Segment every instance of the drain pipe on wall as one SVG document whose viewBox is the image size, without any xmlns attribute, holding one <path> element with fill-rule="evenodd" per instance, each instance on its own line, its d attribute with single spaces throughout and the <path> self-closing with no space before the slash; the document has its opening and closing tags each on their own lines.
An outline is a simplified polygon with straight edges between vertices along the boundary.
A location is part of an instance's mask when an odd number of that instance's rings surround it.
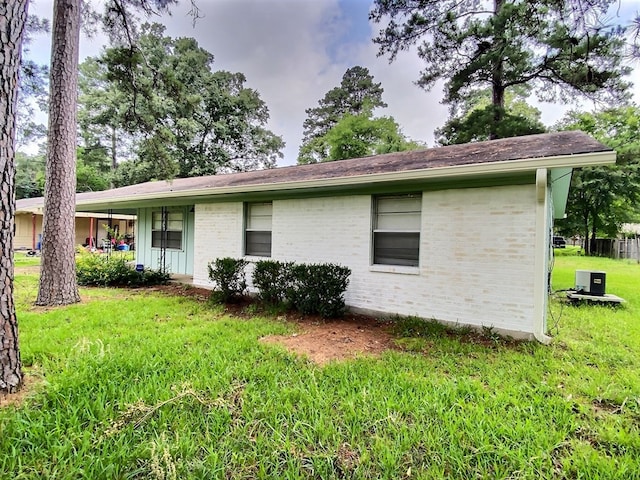
<svg viewBox="0 0 640 480">
<path fill-rule="evenodd" d="M 553 339 L 546 334 L 546 321 L 549 284 L 548 268 L 549 264 L 549 234 L 551 223 L 551 206 L 548 170 L 540 167 L 536 172 L 536 214 L 534 272 L 534 302 L 533 335 L 536 340 L 544 344 L 549 344 Z"/>
</svg>

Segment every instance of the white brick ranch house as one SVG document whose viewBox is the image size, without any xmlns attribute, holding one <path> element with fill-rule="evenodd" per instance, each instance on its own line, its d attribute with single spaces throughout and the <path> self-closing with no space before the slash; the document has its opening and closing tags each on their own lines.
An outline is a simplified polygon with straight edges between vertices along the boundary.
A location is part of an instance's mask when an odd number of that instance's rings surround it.
<svg viewBox="0 0 640 480">
<path fill-rule="evenodd" d="M 580 132 L 560 132 L 316 164 L 141 184 L 108 191 L 77 194 L 77 211 L 137 214 L 136 250 L 137 262 L 154 268 L 164 264 L 171 272 L 192 275 L 195 286 L 209 286 L 207 264 L 215 258 L 228 256 L 253 260 L 265 258 L 301 262 L 335 262 L 349 267 L 352 271 L 345 301 L 352 309 L 371 313 L 412 315 L 470 326 L 488 326 L 517 337 L 546 341 L 546 317 L 553 219 L 563 217 L 573 167 L 615 163 L 615 152 Z"/>
</svg>

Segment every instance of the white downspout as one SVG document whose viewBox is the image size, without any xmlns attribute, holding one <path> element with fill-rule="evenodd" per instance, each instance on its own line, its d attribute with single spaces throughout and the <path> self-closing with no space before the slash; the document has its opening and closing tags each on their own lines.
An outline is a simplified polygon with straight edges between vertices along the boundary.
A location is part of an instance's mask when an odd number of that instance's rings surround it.
<svg viewBox="0 0 640 480">
<path fill-rule="evenodd" d="M 549 344 L 552 339 L 546 335 L 546 325 L 548 281 L 550 222 L 550 210 L 548 184 L 548 169 L 541 168 L 536 170 L 536 215 L 534 255 L 534 289 L 533 334 L 536 340 L 544 344 Z"/>
</svg>

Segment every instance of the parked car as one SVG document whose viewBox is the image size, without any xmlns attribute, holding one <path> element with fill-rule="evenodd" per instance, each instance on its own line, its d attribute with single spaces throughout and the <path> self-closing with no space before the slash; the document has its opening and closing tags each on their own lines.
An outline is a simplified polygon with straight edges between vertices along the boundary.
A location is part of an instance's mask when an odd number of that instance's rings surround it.
<svg viewBox="0 0 640 480">
<path fill-rule="evenodd" d="M 553 236 L 553 241 L 552 239 L 553 247 L 556 248 L 565 248 L 566 246 L 566 241 L 564 237 L 560 236 Z"/>
</svg>

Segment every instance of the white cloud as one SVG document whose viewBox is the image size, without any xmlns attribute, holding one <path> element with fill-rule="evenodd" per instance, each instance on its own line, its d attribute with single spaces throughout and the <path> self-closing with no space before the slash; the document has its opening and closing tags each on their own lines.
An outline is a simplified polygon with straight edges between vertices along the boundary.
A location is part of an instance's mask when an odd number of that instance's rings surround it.
<svg viewBox="0 0 640 480">
<path fill-rule="evenodd" d="M 441 104 L 443 83 L 439 82 L 428 92 L 416 85 L 422 65 L 416 53 L 412 51 L 400 54 L 393 63 L 389 64 L 387 59 L 376 56 L 377 48 L 371 41 L 362 46 L 359 58 L 362 65 L 368 67 L 376 80 L 382 83 L 384 90 L 384 99 L 389 107 L 380 113 L 393 116 L 402 128 L 405 135 L 415 140 L 426 142 L 430 145 L 434 144 L 433 132 L 435 128 L 442 126 L 448 116 L 448 107 Z"/>
<path fill-rule="evenodd" d="M 287 0 L 281 1 L 255 2 L 226 0 L 218 2 L 206 2 L 201 7 L 205 17 L 197 20 L 195 27 L 191 26 L 191 19 L 178 12 L 166 21 L 167 33 L 172 36 L 192 36 L 198 40 L 199 44 L 215 55 L 214 68 L 243 72 L 247 78 L 247 84 L 258 91 L 269 107 L 271 116 L 270 127 L 274 132 L 284 137 L 287 145 L 283 164 L 294 164 L 302 134 L 302 124 L 305 118 L 304 110 L 314 105 L 322 95 L 338 82 L 344 70 L 342 65 L 332 63 L 328 50 L 333 38 L 338 35 L 345 24 L 339 17 L 337 1 L 305 2 Z"/>
</svg>

